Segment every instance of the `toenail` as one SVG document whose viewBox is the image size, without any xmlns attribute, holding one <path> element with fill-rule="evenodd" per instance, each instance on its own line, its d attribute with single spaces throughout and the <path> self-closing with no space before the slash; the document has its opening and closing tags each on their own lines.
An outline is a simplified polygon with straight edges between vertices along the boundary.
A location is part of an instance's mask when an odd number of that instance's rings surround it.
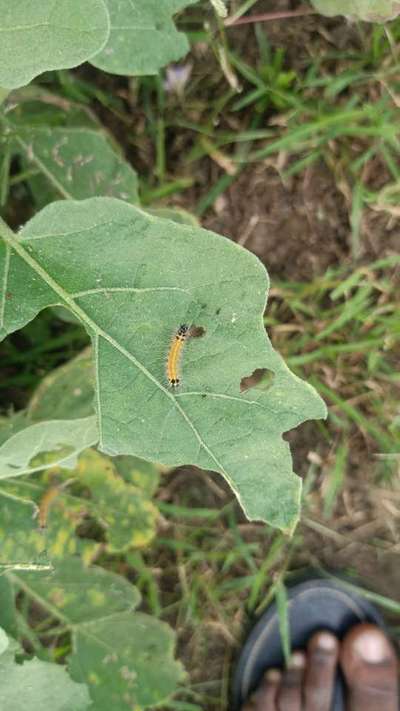
<svg viewBox="0 0 400 711">
<path fill-rule="evenodd" d="M 337 640 L 333 635 L 328 632 L 320 632 L 316 640 L 316 645 L 318 649 L 328 652 L 333 652 L 337 647 Z"/>
<path fill-rule="evenodd" d="M 289 663 L 289 668 L 295 668 L 299 669 L 305 667 L 305 658 L 303 653 L 299 652 L 294 652 L 291 657 Z"/>
<path fill-rule="evenodd" d="M 353 648 L 354 652 L 358 657 L 371 664 L 380 663 L 386 660 L 389 656 L 388 649 L 388 642 L 385 637 L 381 633 L 374 631 L 366 631 L 353 640 Z"/>
<path fill-rule="evenodd" d="M 278 669 L 269 669 L 265 674 L 265 676 L 266 680 L 272 683 L 277 683 L 279 680 L 280 682 L 281 674 Z"/>
</svg>

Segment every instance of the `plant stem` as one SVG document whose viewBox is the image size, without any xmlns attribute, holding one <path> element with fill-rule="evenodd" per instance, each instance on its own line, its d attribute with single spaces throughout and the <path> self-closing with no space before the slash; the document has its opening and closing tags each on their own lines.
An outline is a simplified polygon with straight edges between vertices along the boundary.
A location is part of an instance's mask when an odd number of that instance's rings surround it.
<svg viewBox="0 0 400 711">
<path fill-rule="evenodd" d="M 317 11 L 310 8 L 301 8 L 296 10 L 267 13 L 258 15 L 252 15 L 236 19 L 228 18 L 224 23 L 226 27 L 234 26 L 253 23 L 270 21 L 311 15 L 317 14 Z"/>
</svg>

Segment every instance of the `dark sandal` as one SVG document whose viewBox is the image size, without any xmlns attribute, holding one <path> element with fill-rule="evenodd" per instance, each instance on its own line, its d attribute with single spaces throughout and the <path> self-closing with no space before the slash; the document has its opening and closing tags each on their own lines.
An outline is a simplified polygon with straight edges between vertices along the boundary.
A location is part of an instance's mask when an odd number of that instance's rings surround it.
<svg viewBox="0 0 400 711">
<path fill-rule="evenodd" d="M 385 630 L 382 617 L 375 607 L 360 595 L 336 581 L 321 579 L 313 579 L 288 588 L 288 606 L 289 624 L 292 650 L 305 649 L 311 636 L 319 630 L 329 630 L 340 640 L 353 625 L 365 622 L 370 622 Z M 272 603 L 260 618 L 250 633 L 240 654 L 233 681 L 232 693 L 233 707 L 237 711 L 257 688 L 267 668 L 284 668 L 284 660 L 279 629 L 279 622 L 276 604 Z M 345 711 L 344 681 L 339 669 L 336 676 L 331 711 Z"/>
</svg>

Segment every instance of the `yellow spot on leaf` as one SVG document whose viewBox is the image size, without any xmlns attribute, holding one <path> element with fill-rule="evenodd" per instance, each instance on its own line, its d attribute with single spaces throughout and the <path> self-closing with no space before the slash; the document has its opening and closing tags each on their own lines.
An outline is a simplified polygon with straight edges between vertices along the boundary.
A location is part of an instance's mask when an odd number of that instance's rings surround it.
<svg viewBox="0 0 400 711">
<path fill-rule="evenodd" d="M 88 591 L 88 598 L 91 603 L 95 606 L 100 607 L 104 605 L 106 601 L 106 598 L 104 594 L 97 590 L 93 589 Z"/>
</svg>

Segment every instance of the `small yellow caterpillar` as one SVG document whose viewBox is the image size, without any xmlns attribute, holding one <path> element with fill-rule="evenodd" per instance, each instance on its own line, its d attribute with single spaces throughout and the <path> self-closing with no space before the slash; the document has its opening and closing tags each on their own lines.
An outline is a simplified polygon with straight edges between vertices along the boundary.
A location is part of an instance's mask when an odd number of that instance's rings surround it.
<svg viewBox="0 0 400 711">
<path fill-rule="evenodd" d="M 39 503 L 38 521 L 40 530 L 44 530 L 46 528 L 49 509 L 54 499 L 60 494 L 61 488 L 58 486 L 53 486 L 46 491 L 42 497 Z"/>
<path fill-rule="evenodd" d="M 38 507 L 38 520 L 40 531 L 46 529 L 49 510 L 55 498 L 67 487 L 75 480 L 74 476 L 61 484 L 55 485 L 50 487 L 43 495 L 39 502 Z"/>
<path fill-rule="evenodd" d="M 168 381 L 171 387 L 176 387 L 180 384 L 179 369 L 183 346 L 189 335 L 189 326 L 182 324 L 177 331 L 174 336 L 168 353 L 166 365 L 166 373 Z"/>
</svg>

